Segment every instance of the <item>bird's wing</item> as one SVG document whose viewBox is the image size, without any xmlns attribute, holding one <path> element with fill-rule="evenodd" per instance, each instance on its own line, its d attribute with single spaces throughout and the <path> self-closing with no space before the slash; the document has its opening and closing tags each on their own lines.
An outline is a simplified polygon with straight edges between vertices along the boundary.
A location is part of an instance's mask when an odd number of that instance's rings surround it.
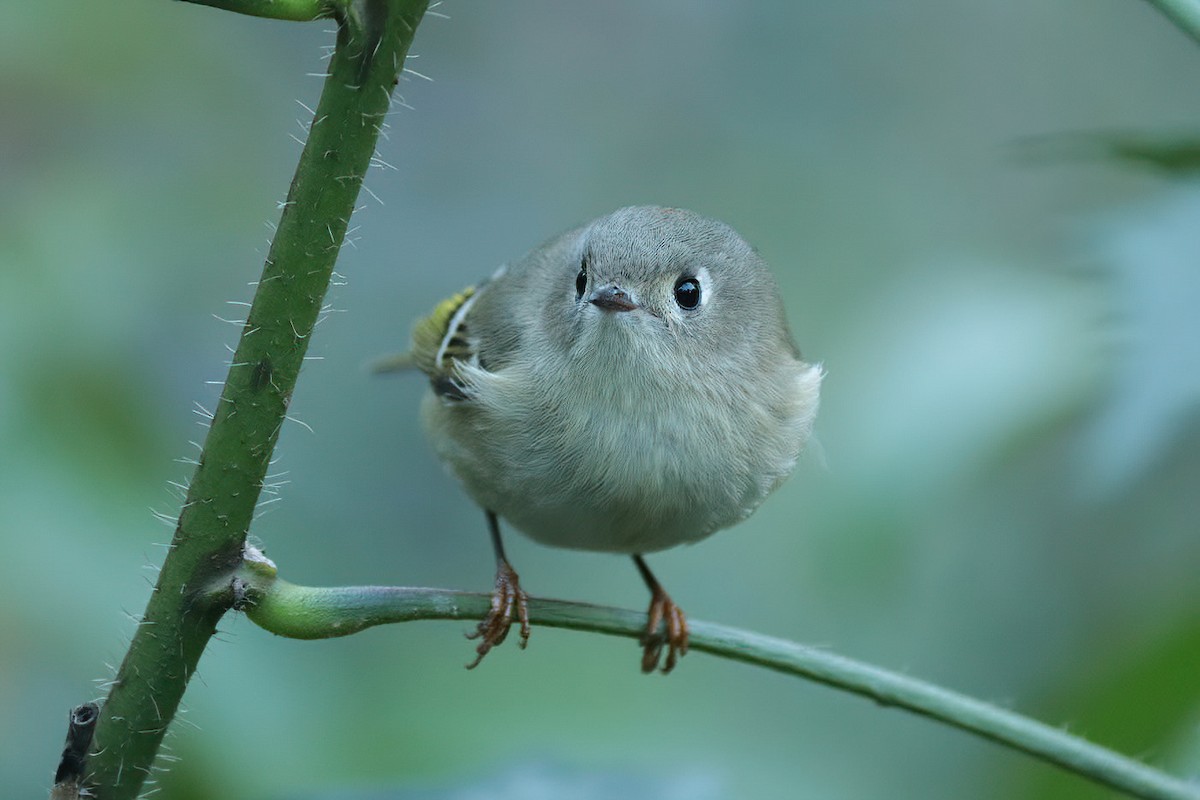
<svg viewBox="0 0 1200 800">
<path fill-rule="evenodd" d="M 468 335 L 467 313 L 477 297 L 478 287 L 471 286 L 439 303 L 431 314 L 415 323 L 412 334 L 412 349 L 408 353 L 382 363 L 383 371 L 416 367 L 429 377 L 435 392 L 451 399 L 466 399 L 455 372 L 455 361 L 472 362 L 475 357 L 473 339 Z"/>
</svg>

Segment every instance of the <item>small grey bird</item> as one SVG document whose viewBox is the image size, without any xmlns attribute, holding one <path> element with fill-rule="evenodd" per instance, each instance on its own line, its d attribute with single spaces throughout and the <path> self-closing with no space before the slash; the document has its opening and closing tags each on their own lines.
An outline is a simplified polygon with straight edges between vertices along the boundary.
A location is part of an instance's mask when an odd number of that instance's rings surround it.
<svg viewBox="0 0 1200 800">
<path fill-rule="evenodd" d="M 498 568 L 491 611 L 472 636 L 479 639 L 473 667 L 506 637 L 516 615 L 522 648 L 529 637 L 527 597 L 503 550 L 497 516 L 538 542 L 552 546 L 631 555 L 652 595 L 644 638 L 642 671 L 654 671 L 666 646 L 665 673 L 687 649 L 687 620 L 647 567 L 642 555 L 707 537 L 748 517 L 792 470 L 813 426 L 822 374 L 819 366 L 804 362 L 791 339 L 775 280 L 758 254 L 729 226 L 685 210 L 657 207 L 627 207 L 557 237 L 444 303 L 414 327 L 412 351 L 382 369 L 416 366 L 430 377 L 432 389 L 423 404 L 423 418 L 436 451 L 486 513 Z"/>
</svg>

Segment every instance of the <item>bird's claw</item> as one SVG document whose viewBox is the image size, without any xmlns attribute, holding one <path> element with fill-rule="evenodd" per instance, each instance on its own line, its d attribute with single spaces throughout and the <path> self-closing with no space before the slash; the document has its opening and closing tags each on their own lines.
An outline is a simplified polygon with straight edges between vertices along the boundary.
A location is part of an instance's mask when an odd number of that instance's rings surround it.
<svg viewBox="0 0 1200 800">
<path fill-rule="evenodd" d="M 528 611 L 528 594 L 520 587 L 518 573 L 504 560 L 498 564 L 490 611 L 478 625 L 475 631 L 466 635 L 468 639 L 480 639 L 476 649 L 476 658 L 466 667 L 473 670 L 493 647 L 500 645 L 506 639 L 514 621 L 520 622 L 518 645 L 523 649 L 527 646 L 530 630 Z M 514 607 L 516 612 L 516 619 L 514 620 Z"/>
<path fill-rule="evenodd" d="M 660 672 L 668 674 L 675 666 L 678 659 L 687 653 L 689 632 L 685 614 L 660 587 L 653 591 L 648 613 L 647 627 L 640 641 L 644 649 L 642 663 L 642 673 L 651 673 L 658 667 L 663 649 L 667 647 L 667 655 Z M 659 630 L 665 620 L 665 632 Z"/>
</svg>

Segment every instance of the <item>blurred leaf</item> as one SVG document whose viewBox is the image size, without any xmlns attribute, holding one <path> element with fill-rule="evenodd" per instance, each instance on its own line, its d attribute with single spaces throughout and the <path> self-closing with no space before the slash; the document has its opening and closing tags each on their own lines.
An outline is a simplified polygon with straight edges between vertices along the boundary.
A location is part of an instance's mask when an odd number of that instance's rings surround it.
<svg viewBox="0 0 1200 800">
<path fill-rule="evenodd" d="M 1185 177 L 1200 173 L 1200 135 L 1158 136 L 1143 134 L 1086 132 L 1054 134 L 1023 139 L 1017 143 L 1018 157 L 1031 162 L 1058 162 L 1075 160 L 1116 162 L 1122 165 L 1149 169 L 1174 177 Z"/>
<path fill-rule="evenodd" d="M 1086 671 L 1068 677 L 1075 686 L 1056 693 L 1055 708 L 1042 716 L 1070 719 L 1070 729 L 1116 750 L 1134 754 L 1152 764 L 1183 769 L 1163 743 L 1177 742 L 1182 754 L 1184 740 L 1200 718 L 1200 684 L 1197 680 L 1197 667 L 1200 663 L 1200 613 L 1191 610 L 1166 629 L 1159 639 L 1134 650 L 1125 642 L 1111 643 L 1107 649 L 1095 653 L 1090 676 Z M 1054 798 L 1095 797 L 1097 789 L 1062 773 L 1044 770 L 1028 773 L 1037 776 L 1028 792 L 1018 792 L 1019 796 Z"/>
<path fill-rule="evenodd" d="M 75 470 L 88 482 L 110 484 L 112 480 L 154 481 L 161 473 L 163 452 L 160 445 L 158 418 L 144 389 L 148 381 L 128 364 L 115 360 L 99 363 L 94 359 L 70 357 L 60 353 L 56 359 L 29 363 L 20 379 L 24 390 L 22 418 L 38 435 L 38 446 L 53 448 L 64 464 Z"/>
<path fill-rule="evenodd" d="M 1127 484 L 1155 466 L 1182 426 L 1200 411 L 1200 313 L 1200 268 L 1195 255 L 1200 252 L 1200 190 L 1189 185 L 1122 214 L 1104 219 L 1098 233 L 1100 256 L 1111 269 L 1116 338 L 1110 343 L 1112 370 L 1111 387 L 1088 435 L 1085 472 L 1097 490 L 1104 491 Z"/>
</svg>

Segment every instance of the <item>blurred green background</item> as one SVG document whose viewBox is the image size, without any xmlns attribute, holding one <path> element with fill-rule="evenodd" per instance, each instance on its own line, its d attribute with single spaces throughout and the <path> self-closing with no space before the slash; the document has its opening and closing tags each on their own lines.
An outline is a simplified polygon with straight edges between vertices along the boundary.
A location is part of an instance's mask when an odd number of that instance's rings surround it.
<svg viewBox="0 0 1200 800">
<path fill-rule="evenodd" d="M 291 411 L 308 425 L 284 428 L 275 470 L 289 482 L 252 531 L 289 580 L 308 584 L 387 583 L 488 589 L 492 565 L 482 516 L 435 462 L 415 420 L 422 381 L 372 379 L 363 364 L 404 345 L 411 320 L 441 298 L 562 229 L 627 203 L 679 204 L 731 222 L 774 264 L 800 346 L 827 367 L 818 448 L 752 520 L 701 544 L 651 558 L 660 578 L 690 615 L 813 643 L 1012 707 L 1183 774 L 1200 775 L 1200 183 L 1091 158 L 1028 158 L 1028 139 L 1070 131 L 1200 131 L 1200 49 L 1140 0 L 1020 0 L 1004 3 L 538 2 L 446 3 L 420 28 L 410 66 L 435 81 L 409 80 L 380 156 L 352 236 L 329 299 L 338 311 L 319 327 Z M 0 40 L 0 531 L 0 784 L 11 798 L 46 795 L 72 705 L 97 697 L 121 656 L 171 533 L 148 509 L 172 516 L 203 426 L 192 404 L 212 407 L 235 325 L 251 289 L 298 154 L 305 104 L 315 104 L 329 26 L 276 23 L 173 2 L 83 3 L 49 0 L 8 6 Z M 639 675 L 633 642 L 538 629 L 525 653 L 508 644 L 470 674 L 463 623 L 410 623 L 316 644 L 275 639 L 231 614 L 205 655 L 168 742 L 173 761 L 159 781 L 167 798 L 457 797 L 887 798 L 1095 798 L 1109 793 L 966 735 L 808 683 L 693 653 L 670 678 Z M 643 608 L 647 595 L 626 559 L 543 549 L 512 534 L 509 553 L 533 594 Z"/>
</svg>

